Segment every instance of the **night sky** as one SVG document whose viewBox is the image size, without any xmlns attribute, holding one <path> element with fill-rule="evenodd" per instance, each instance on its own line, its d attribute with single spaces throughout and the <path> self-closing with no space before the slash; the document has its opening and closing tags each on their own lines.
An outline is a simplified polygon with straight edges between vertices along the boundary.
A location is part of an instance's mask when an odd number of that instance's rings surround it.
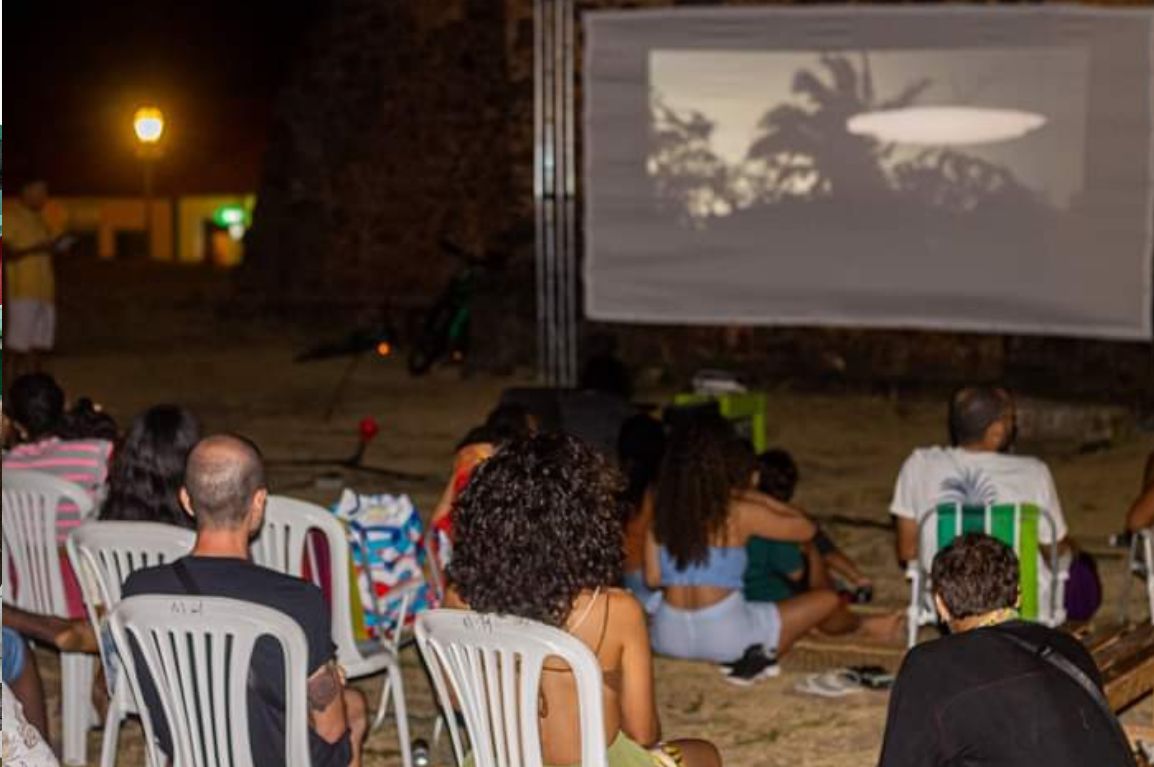
<svg viewBox="0 0 1154 767">
<path fill-rule="evenodd" d="M 326 0 L 204 0 L 174 2 L 170 0 L 58 1 L 14 0 L 4 7 L 5 165 L 11 184 L 21 175 L 34 174 L 46 177 L 56 192 L 135 194 L 140 187 L 140 167 L 135 156 L 131 120 L 135 107 L 146 102 L 159 104 L 168 118 L 166 154 L 159 169 L 158 183 L 166 193 L 254 191 L 276 93 L 307 48 L 310 31 L 323 15 Z"/>
</svg>

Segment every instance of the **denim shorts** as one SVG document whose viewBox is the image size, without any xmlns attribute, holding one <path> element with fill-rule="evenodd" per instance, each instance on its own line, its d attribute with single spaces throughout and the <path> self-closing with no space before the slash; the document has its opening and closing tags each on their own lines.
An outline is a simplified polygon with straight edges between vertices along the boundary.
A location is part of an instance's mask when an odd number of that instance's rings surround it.
<svg viewBox="0 0 1154 767">
<path fill-rule="evenodd" d="M 684 610 L 672 607 L 663 601 L 656 607 L 651 626 L 652 646 L 657 653 L 678 658 L 702 660 L 720 663 L 738 660 L 750 645 L 761 644 L 770 655 L 775 654 L 780 640 L 781 620 L 776 603 L 748 603 L 740 591 L 736 591 L 717 604 L 696 610 Z"/>
<path fill-rule="evenodd" d="M 4 684 L 8 684 L 22 674 L 27 660 L 27 648 L 22 636 L 12 629 L 2 628 L 2 679 Z"/>
</svg>

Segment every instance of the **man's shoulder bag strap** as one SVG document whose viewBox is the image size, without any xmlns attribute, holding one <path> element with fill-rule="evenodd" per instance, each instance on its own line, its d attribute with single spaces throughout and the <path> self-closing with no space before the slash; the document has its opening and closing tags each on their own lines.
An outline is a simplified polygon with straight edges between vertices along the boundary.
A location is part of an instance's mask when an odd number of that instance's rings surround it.
<svg viewBox="0 0 1154 767">
<path fill-rule="evenodd" d="M 1038 645 L 1008 630 L 995 630 L 996 634 L 1003 637 L 1036 657 L 1049 663 L 1077 683 L 1095 703 L 1102 712 L 1127 756 L 1125 764 L 1129 767 L 1136 767 L 1136 763 L 1127 737 L 1110 705 L 1098 685 L 1077 665 L 1048 645 Z"/>
</svg>

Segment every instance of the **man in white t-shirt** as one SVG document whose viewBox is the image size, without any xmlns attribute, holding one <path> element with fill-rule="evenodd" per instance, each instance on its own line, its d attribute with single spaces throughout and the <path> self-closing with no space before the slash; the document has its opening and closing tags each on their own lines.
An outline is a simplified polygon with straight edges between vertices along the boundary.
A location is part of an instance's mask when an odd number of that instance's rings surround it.
<svg viewBox="0 0 1154 767">
<path fill-rule="evenodd" d="M 922 539 L 918 540 L 919 521 L 940 503 L 956 502 L 964 505 L 983 506 L 993 503 L 1029 503 L 1038 505 L 1053 517 L 1055 530 L 1043 520 L 1039 521 L 1038 538 L 1044 549 L 1056 543 L 1062 553 L 1068 548 L 1067 528 L 1052 477 L 1046 465 L 1036 458 L 1009 454 L 1016 435 L 1014 399 L 1006 389 L 989 386 L 971 386 L 959 390 L 950 400 L 949 427 L 952 447 L 917 448 L 905 461 L 898 477 L 890 510 L 897 522 L 897 555 L 902 564 L 919 556 L 927 572 L 937 547 L 935 525 L 923 526 Z M 1047 599 L 1049 588 L 1044 588 L 1040 598 Z"/>
</svg>

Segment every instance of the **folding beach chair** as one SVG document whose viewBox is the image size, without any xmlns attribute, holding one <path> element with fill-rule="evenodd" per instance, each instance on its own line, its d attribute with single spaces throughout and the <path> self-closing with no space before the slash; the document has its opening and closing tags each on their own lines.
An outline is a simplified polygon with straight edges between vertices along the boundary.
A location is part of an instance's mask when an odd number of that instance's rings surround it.
<svg viewBox="0 0 1154 767">
<path fill-rule="evenodd" d="M 920 519 L 918 528 L 919 556 L 907 566 L 907 578 L 911 583 L 911 599 L 908 611 L 908 646 L 916 644 L 919 627 L 937 622 L 937 615 L 930 597 L 931 589 L 929 566 L 935 553 L 960 536 L 972 532 L 984 533 L 998 539 L 1014 550 L 1018 557 L 1020 573 L 1021 614 L 1024 619 L 1036 621 L 1052 627 L 1065 622 L 1064 597 L 1063 593 L 1066 574 L 1060 570 L 1057 546 L 1049 546 L 1045 557 L 1049 566 L 1040 565 L 1044 544 L 1039 543 L 1040 524 L 1048 526 L 1050 541 L 1055 540 L 1057 527 L 1053 515 L 1033 503 L 1012 504 L 966 505 L 957 503 L 941 503 Z M 1049 585 L 1048 599 L 1041 599 L 1041 587 L 1047 581 Z"/>
</svg>

